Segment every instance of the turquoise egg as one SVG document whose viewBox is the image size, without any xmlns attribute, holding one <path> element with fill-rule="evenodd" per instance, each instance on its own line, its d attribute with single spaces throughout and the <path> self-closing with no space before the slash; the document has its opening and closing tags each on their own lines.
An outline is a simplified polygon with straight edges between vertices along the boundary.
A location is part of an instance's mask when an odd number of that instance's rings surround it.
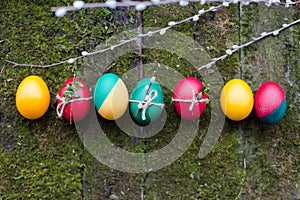
<svg viewBox="0 0 300 200">
<path fill-rule="evenodd" d="M 107 73 L 100 77 L 97 82 L 95 87 L 94 94 L 94 102 L 96 109 L 101 116 L 106 119 L 110 120 L 114 120 L 119 118 L 124 114 L 127 109 L 128 105 L 128 91 L 126 86 L 122 80 L 116 75 L 111 73 Z"/>
<path fill-rule="evenodd" d="M 137 124 L 142 126 L 146 126 L 153 122 L 159 118 L 162 112 L 164 104 L 164 98 L 163 94 L 162 89 L 159 84 L 155 81 L 150 84 L 151 80 L 150 78 L 144 78 L 137 83 L 130 96 L 130 100 L 129 107 L 130 114 L 133 119 Z M 150 99 L 148 107 L 145 107 L 147 102 L 147 98 L 149 98 Z"/>
</svg>

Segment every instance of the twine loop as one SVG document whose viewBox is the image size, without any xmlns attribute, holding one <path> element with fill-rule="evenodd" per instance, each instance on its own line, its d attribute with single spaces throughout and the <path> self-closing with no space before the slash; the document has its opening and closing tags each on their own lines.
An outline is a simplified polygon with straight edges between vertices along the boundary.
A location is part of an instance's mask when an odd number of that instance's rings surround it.
<svg viewBox="0 0 300 200">
<path fill-rule="evenodd" d="M 92 99 L 92 97 L 82 98 L 78 98 L 69 100 L 65 97 L 62 97 L 57 94 L 56 99 L 60 100 L 62 102 L 58 103 L 56 110 L 58 116 L 60 119 L 63 115 L 64 110 L 66 105 L 74 102 L 83 101 L 87 101 Z M 71 118 L 71 111 L 70 113 L 70 120 Z"/>
<path fill-rule="evenodd" d="M 146 112 L 147 108 L 153 105 L 156 106 L 160 106 L 158 107 L 164 108 L 164 104 L 152 102 L 158 95 L 158 92 L 156 90 L 152 90 L 145 96 L 144 101 L 134 100 L 129 100 L 129 102 L 138 103 L 137 108 L 138 106 L 138 113 L 137 111 L 136 116 L 141 109 L 142 111 L 142 120 L 146 120 Z"/>
<path fill-rule="evenodd" d="M 171 102 L 172 101 L 173 102 L 178 102 L 191 103 L 190 107 L 189 108 L 190 111 L 192 111 L 196 103 L 201 103 L 206 102 L 204 103 L 209 103 L 209 99 L 207 98 L 201 99 L 201 96 L 199 100 L 198 98 L 198 93 L 197 95 L 193 89 L 192 91 L 192 98 L 190 99 L 180 99 L 172 98 Z"/>
</svg>

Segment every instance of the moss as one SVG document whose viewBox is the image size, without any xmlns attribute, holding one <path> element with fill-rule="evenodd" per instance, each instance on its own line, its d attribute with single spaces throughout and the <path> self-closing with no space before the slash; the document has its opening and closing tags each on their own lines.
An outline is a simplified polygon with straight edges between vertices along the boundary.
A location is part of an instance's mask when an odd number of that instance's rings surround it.
<svg viewBox="0 0 300 200">
<path fill-rule="evenodd" d="M 80 62 L 73 66 L 63 65 L 46 69 L 23 67 L 14 67 L 5 61 L 6 59 L 21 63 L 42 64 L 48 64 L 67 59 L 73 56 L 78 56 L 82 50 L 91 51 L 97 44 L 111 35 L 118 28 L 122 28 L 119 23 L 111 23 L 106 29 L 104 28 L 108 20 L 101 20 L 109 17 L 110 12 L 105 9 L 86 10 L 68 13 L 62 18 L 57 18 L 50 11 L 51 6 L 70 5 L 73 1 L 26 1 L 14 0 L 1 2 L 1 19 L 5 19 L 0 25 L 1 31 L 0 35 L 1 41 L 0 57 L 1 73 L 0 90 L 1 104 L 0 108 L 1 118 L 1 139 L 0 146 L 1 150 L 0 157 L 1 161 L 0 174 L 1 183 L 0 194 L 1 198 L 8 199 L 81 199 L 83 169 L 82 164 L 83 145 L 76 133 L 75 128 L 65 121 L 57 119 L 55 108 L 55 96 L 62 83 L 69 77 L 73 76 L 73 72 L 79 68 Z M 22 79 L 31 74 L 38 75 L 44 79 L 50 89 L 51 97 L 51 105 L 48 111 L 42 118 L 32 121 L 22 118 L 15 107 L 15 93 L 18 85 Z"/>
<path fill-rule="evenodd" d="M 189 149 L 181 158 L 171 165 L 161 170 L 149 174 L 146 184 L 146 188 L 149 190 L 148 199 L 226 199 L 236 197 L 238 197 L 241 189 L 243 192 L 244 175 L 242 170 L 239 165 L 238 160 L 239 153 L 238 148 L 238 141 L 236 137 L 236 133 L 230 133 L 228 132 L 221 141 L 219 141 L 212 152 L 208 155 L 210 159 L 198 159 L 199 142 L 194 142 Z M 199 141 L 199 137 L 195 141 Z"/>
<path fill-rule="evenodd" d="M 201 127 L 194 141 L 188 150 L 174 163 L 158 171 L 148 174 L 145 184 L 147 195 L 147 199 L 226 199 L 239 196 L 240 191 L 243 191 L 244 177 L 243 171 L 238 162 L 239 153 L 238 146 L 238 139 L 234 132 L 234 127 L 230 125 L 224 137 L 207 157 L 201 160 L 198 157 L 199 148 L 207 130 L 210 118 L 210 107 L 208 107 L 201 118 L 199 127 Z M 175 27 L 174 30 L 183 33 L 198 42 L 211 57 L 217 57 L 223 55 L 226 49 L 231 47 L 234 44 L 238 44 L 239 39 L 237 35 L 239 28 L 237 17 L 237 7 L 231 7 L 216 13 L 207 13 L 197 22 L 186 23 Z M 191 16 L 203 7 L 194 4 L 184 8 L 180 7 L 176 5 L 150 8 L 144 12 L 144 27 L 160 26 L 162 27 L 170 21 L 176 21 L 185 17 Z M 179 54 L 156 49 L 152 49 L 144 52 L 145 55 L 144 60 L 146 63 L 157 62 L 174 69 L 184 76 L 194 76 L 202 79 L 201 72 L 196 73 L 189 61 L 184 59 L 185 57 Z M 168 120 L 163 129 L 156 135 L 146 140 L 146 151 L 151 151 L 164 147 L 173 139 L 180 122 L 180 118 L 171 104 L 166 104 Z M 218 68 L 225 80 L 239 75 L 238 53 L 221 62 L 217 63 Z M 172 95 L 172 90 L 164 89 L 166 102 L 170 102 Z M 199 65 L 208 63 L 208 60 L 200 60 Z M 173 77 L 164 77 L 165 80 Z M 188 49 L 183 48 L 183 53 Z"/>
<path fill-rule="evenodd" d="M 187 36 L 192 38 L 201 45 L 210 56 L 212 58 L 221 56 L 225 54 L 226 49 L 232 48 L 232 45 L 238 44 L 239 40 L 238 8 L 235 6 L 231 6 L 228 8 L 222 8 L 220 11 L 207 13 L 196 22 L 188 22 L 174 27 L 173 30 L 183 33 Z M 143 13 L 144 21 L 143 23 L 145 27 L 163 27 L 167 25 L 169 21 L 179 21 L 185 18 L 192 16 L 201 9 L 207 9 L 208 5 L 202 6 L 191 4 L 187 8 L 183 8 L 178 5 L 171 5 L 159 7 L 152 7 L 148 9 Z M 223 61 L 218 62 L 217 66 L 221 74 L 225 80 L 232 78 L 239 75 L 239 71 L 238 54 L 236 54 Z M 167 60 L 166 58 L 161 60 Z"/>
<path fill-rule="evenodd" d="M 146 199 L 223 199 L 256 198 L 271 199 L 275 197 L 290 199 L 296 196 L 295 182 L 299 181 L 299 122 L 299 48 L 299 28 L 295 27 L 274 38 L 267 39 L 231 56 L 216 64 L 225 81 L 235 77 L 245 78 L 254 89 L 260 82 L 270 78 L 280 81 L 285 89 L 289 104 L 286 116 L 277 126 L 267 126 L 260 123 L 253 114 L 243 122 L 234 122 L 227 120 L 221 137 L 211 153 L 203 159 L 198 158 L 199 148 L 207 131 L 211 115 L 211 104 L 207 107 L 200 119 L 197 136 L 187 151 L 174 163 L 160 170 L 145 174 L 133 174 L 113 170 L 99 162 L 83 147 L 74 127 L 65 121 L 57 119 L 55 111 L 55 96 L 63 81 L 81 69 L 82 61 L 70 66 L 66 64 L 46 69 L 23 67 L 13 67 L 4 60 L 8 59 L 21 63 L 44 64 L 56 62 L 80 55 L 83 50 L 92 51 L 97 45 L 111 36 L 126 29 L 138 27 L 139 22 L 136 11 L 98 9 L 84 10 L 68 13 L 64 18 L 57 18 L 49 11 L 51 6 L 70 5 L 74 1 L 30 1 L 12 0 L 3 2 L 0 6 L 2 11 L 0 17 L 5 20 L 0 25 L 0 55 L 1 72 L 0 83 L 1 104 L 0 109 L 0 181 L 0 196 L 4 199 L 87 199 L 139 199 L 143 193 Z M 294 8 L 288 12 L 282 8 L 268 8 L 254 4 L 243 8 L 240 14 L 237 6 L 230 6 L 217 12 L 207 13 L 196 22 L 187 22 L 173 28 L 198 42 L 211 57 L 219 57 L 234 44 L 247 41 L 252 36 L 273 27 L 273 23 L 266 25 L 267 18 L 264 14 L 269 13 L 270 20 L 282 23 L 281 12 L 289 19 L 299 17 Z M 174 138 L 180 119 L 171 103 L 172 91 L 163 85 L 168 121 L 159 133 L 152 137 L 135 141 L 113 123 L 99 118 L 107 137 L 116 145 L 132 152 L 149 152 L 164 147 Z M 51 106 L 45 116 L 35 121 L 26 120 L 19 115 L 15 107 L 14 96 L 18 85 L 23 78 L 32 74 L 40 75 L 49 86 L 51 94 Z M 129 53 L 118 58 L 107 70 L 121 76 L 139 66 L 141 59 L 145 65 L 155 62 L 176 70 L 185 76 L 195 76 L 202 80 L 202 72 L 196 73 L 188 60 L 184 59 L 185 47 L 175 53 L 157 48 L 144 50 L 142 55 L 135 53 Z M 184 8 L 174 4 L 149 8 L 143 12 L 143 27 L 164 27 L 171 21 L 178 21 L 195 14 L 200 9 L 209 7 L 193 4 Z M 137 80 L 123 78 L 131 89 Z M 144 70 L 144 76 L 150 76 L 155 67 Z M 257 75 L 255 69 L 265 70 L 263 74 Z M 174 77 L 158 77 L 170 82 Z M 202 59 L 198 64 L 205 64 Z"/>
<path fill-rule="evenodd" d="M 243 72 L 243 78 L 249 82 L 254 92 L 263 82 L 270 81 L 277 81 L 284 89 L 289 103 L 289 107 L 283 120 L 278 124 L 274 126 L 263 125 L 255 118 L 253 113 L 251 118 L 246 121 L 240 128 L 242 135 L 242 147 L 244 156 L 247 162 L 246 188 L 245 186 L 246 197 L 252 198 L 273 199 L 275 196 L 286 199 L 293 199 L 296 195 L 295 182 L 297 179 L 297 166 L 300 159 L 292 155 L 299 155 L 299 149 L 295 143 L 295 136 L 299 131 L 299 123 L 293 123 L 297 121 L 299 110 L 296 101 L 299 88 L 291 85 L 291 80 L 295 80 L 299 73 L 290 74 L 291 70 L 299 69 L 299 60 L 292 55 L 299 55 L 299 44 L 290 41 L 299 37 L 299 28 L 293 28 L 290 30 L 284 31 L 277 37 L 270 37 L 242 51 L 242 56 L 243 64 L 242 68 Z M 281 26 L 281 24 L 286 23 L 285 19 L 289 21 L 295 19 L 299 16 L 299 12 L 293 9 L 286 10 L 285 8 L 275 7 L 269 8 L 260 4 L 253 10 L 249 8 L 243 8 L 242 19 L 243 28 L 241 33 L 242 40 L 246 40 L 251 35 L 256 35 L 262 32 L 272 30 Z M 249 17 L 249 13 L 252 13 L 253 18 Z"/>
</svg>

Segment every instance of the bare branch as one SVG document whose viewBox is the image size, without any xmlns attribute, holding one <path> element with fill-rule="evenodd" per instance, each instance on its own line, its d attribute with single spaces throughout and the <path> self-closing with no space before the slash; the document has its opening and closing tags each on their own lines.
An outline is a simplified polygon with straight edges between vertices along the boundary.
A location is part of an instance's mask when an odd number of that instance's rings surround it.
<svg viewBox="0 0 300 200">
<path fill-rule="evenodd" d="M 108 7 L 112 8 L 121 7 L 135 7 L 139 5 L 143 5 L 146 7 L 150 6 L 161 5 L 179 3 L 183 1 L 183 0 L 170 0 L 156 1 L 145 1 L 129 1 L 117 2 L 113 0 L 114 1 L 113 6 L 113 7 L 108 3 L 110 0 L 107 1 L 102 3 L 88 3 L 84 4 L 83 9 L 88 9 Z M 230 3 L 239 3 L 237 2 L 245 3 L 249 3 L 253 2 L 258 3 L 272 4 L 272 3 L 276 5 L 286 5 L 286 3 L 274 0 L 257 0 L 253 1 L 245 0 L 229 0 L 225 1 L 221 0 L 204 0 L 206 1 L 200 0 L 185 0 L 184 1 L 188 3 L 201 2 L 202 4 L 205 3 L 221 2 Z M 66 11 L 72 11 L 77 10 L 79 9 L 73 6 L 64 6 L 62 7 L 53 7 L 51 8 L 51 12 L 55 12 L 60 9 L 64 9 Z M 290 2 L 287 4 L 291 5 L 295 5 L 300 3 L 300 1 L 296 1 L 298 2 Z"/>
<path fill-rule="evenodd" d="M 221 60 L 223 60 L 227 57 L 231 55 L 235 52 L 258 41 L 263 39 L 267 37 L 272 35 L 275 36 L 279 34 L 282 31 L 286 29 L 299 23 L 300 23 L 300 19 L 297 20 L 292 22 L 288 24 L 283 24 L 281 28 L 268 32 L 263 32 L 259 37 L 253 38 L 252 39 L 252 40 L 239 46 L 237 45 L 233 45 L 233 49 L 230 49 L 226 50 L 226 54 L 223 55 L 219 57 L 211 59 L 211 60 L 212 61 L 207 64 L 202 66 L 197 69 L 198 71 L 205 68 L 210 68 L 212 65 Z"/>
</svg>

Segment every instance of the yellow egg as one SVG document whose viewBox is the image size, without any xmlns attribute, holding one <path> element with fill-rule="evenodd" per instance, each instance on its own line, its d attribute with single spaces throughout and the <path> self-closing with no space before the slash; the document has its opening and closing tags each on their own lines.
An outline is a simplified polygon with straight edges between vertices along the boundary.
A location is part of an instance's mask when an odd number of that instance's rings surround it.
<svg viewBox="0 0 300 200">
<path fill-rule="evenodd" d="M 48 108 L 50 103 L 50 93 L 48 88 L 45 82 L 40 77 L 32 75 L 27 77 L 22 81 L 18 87 L 16 94 L 16 105 L 17 109 L 22 116 L 28 119 L 37 119 L 44 115 Z"/>
<path fill-rule="evenodd" d="M 220 101 L 222 109 L 225 115 L 232 120 L 237 121 L 239 121 L 245 119 L 251 112 L 253 108 L 254 100 L 253 94 L 251 89 L 249 85 L 244 81 L 239 79 L 231 79 L 233 80 L 228 81 L 223 88 L 221 94 Z"/>
<path fill-rule="evenodd" d="M 119 118 L 124 114 L 127 109 L 128 105 L 128 91 L 126 86 L 122 79 L 120 78 L 116 75 L 111 73 L 107 73 L 100 77 L 97 82 L 94 91 L 94 103 L 97 110 L 100 115 L 104 118 L 110 120 L 115 120 Z"/>
</svg>

